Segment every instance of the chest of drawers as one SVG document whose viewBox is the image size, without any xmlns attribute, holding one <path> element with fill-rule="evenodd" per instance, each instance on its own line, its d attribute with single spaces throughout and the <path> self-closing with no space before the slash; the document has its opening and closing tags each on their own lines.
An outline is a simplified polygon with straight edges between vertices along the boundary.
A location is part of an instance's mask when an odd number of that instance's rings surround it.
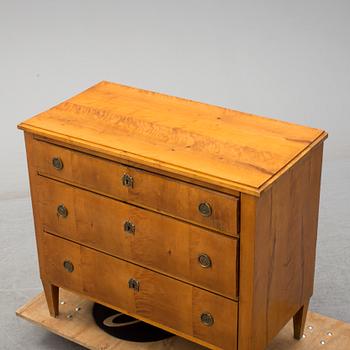
<svg viewBox="0 0 350 350">
<path fill-rule="evenodd" d="M 111 83 L 101 82 L 82 93 L 20 124 L 19 128 L 24 130 L 41 279 L 43 284 L 50 314 L 55 317 L 59 312 L 59 287 L 65 288 L 213 349 L 244 350 L 262 350 L 288 321 L 294 317 L 294 337 L 300 340 L 313 287 L 323 141 L 328 135 L 323 131 Z"/>
</svg>

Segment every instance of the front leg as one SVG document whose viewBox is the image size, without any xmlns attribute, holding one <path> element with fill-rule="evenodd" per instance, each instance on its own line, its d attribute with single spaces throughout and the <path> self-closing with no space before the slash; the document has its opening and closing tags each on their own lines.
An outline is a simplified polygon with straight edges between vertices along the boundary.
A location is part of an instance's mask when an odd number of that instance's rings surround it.
<svg viewBox="0 0 350 350">
<path fill-rule="evenodd" d="M 46 299 L 50 315 L 53 317 L 57 317 L 59 313 L 59 287 L 56 286 L 45 280 L 42 280 L 42 282 Z"/>
<path fill-rule="evenodd" d="M 309 299 L 299 310 L 294 316 L 293 318 L 294 330 L 294 338 L 298 340 L 300 340 L 302 337 L 304 333 L 305 324 L 308 310 L 309 303 Z"/>
</svg>

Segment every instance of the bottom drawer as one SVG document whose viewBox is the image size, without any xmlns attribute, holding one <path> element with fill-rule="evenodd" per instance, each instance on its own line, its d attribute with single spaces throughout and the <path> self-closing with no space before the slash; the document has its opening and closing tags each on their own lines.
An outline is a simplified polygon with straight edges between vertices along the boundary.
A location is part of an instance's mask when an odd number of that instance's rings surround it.
<svg viewBox="0 0 350 350">
<path fill-rule="evenodd" d="M 140 316 L 144 319 L 152 321 L 224 349 L 236 350 L 237 338 L 237 303 L 233 301 L 171 278 L 94 250 L 46 233 L 42 233 L 42 249 L 41 270 L 43 276 L 53 284 L 84 294 L 102 303 L 106 303 L 127 311 L 136 316 Z"/>
</svg>

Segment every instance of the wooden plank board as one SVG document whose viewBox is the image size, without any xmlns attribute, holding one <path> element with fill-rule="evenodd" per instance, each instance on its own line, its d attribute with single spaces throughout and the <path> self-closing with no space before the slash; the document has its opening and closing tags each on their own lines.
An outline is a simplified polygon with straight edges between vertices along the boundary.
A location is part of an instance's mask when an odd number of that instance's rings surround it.
<svg viewBox="0 0 350 350">
<path fill-rule="evenodd" d="M 136 343 L 124 341 L 115 338 L 102 331 L 96 326 L 91 314 L 92 302 L 84 299 L 77 295 L 61 289 L 61 296 L 60 300 L 65 302 L 60 307 L 61 312 L 58 318 L 50 317 L 48 311 L 44 295 L 40 294 L 18 309 L 16 314 L 23 318 L 47 329 L 52 332 L 92 350 L 204 350 L 205 348 L 199 345 L 175 336 L 164 341 L 148 343 Z M 337 350 L 348 350 L 350 347 L 350 325 L 315 313 L 310 312 L 307 318 L 305 334 L 305 338 L 299 341 L 293 339 L 293 326 L 290 321 L 285 327 L 271 343 L 267 350 L 314 350 L 318 349 Z M 75 311 L 76 307 L 80 307 L 80 311 Z M 67 318 L 68 314 L 73 317 Z"/>
<path fill-rule="evenodd" d="M 107 82 L 101 82 L 80 94 L 20 124 L 20 129 L 58 141 L 116 157 L 120 161 L 136 161 L 142 166 L 152 167 L 157 171 L 161 170 L 236 190 L 257 195 L 292 162 L 302 156 L 306 150 L 325 139 L 328 135 L 321 130 L 257 116 L 228 109 Z"/>
</svg>

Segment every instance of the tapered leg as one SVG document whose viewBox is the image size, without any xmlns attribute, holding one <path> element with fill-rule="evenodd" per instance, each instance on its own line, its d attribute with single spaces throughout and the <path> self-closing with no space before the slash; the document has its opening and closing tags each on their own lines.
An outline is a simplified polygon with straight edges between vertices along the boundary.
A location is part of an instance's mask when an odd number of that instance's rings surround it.
<svg viewBox="0 0 350 350">
<path fill-rule="evenodd" d="M 304 331 L 307 313 L 308 311 L 309 301 L 307 301 L 294 316 L 293 318 L 294 330 L 294 338 L 299 340 L 300 339 L 302 338 Z"/>
<path fill-rule="evenodd" d="M 54 317 L 58 316 L 59 312 L 59 287 L 56 286 L 46 281 L 42 280 L 42 282 L 46 299 L 50 315 Z"/>
</svg>

